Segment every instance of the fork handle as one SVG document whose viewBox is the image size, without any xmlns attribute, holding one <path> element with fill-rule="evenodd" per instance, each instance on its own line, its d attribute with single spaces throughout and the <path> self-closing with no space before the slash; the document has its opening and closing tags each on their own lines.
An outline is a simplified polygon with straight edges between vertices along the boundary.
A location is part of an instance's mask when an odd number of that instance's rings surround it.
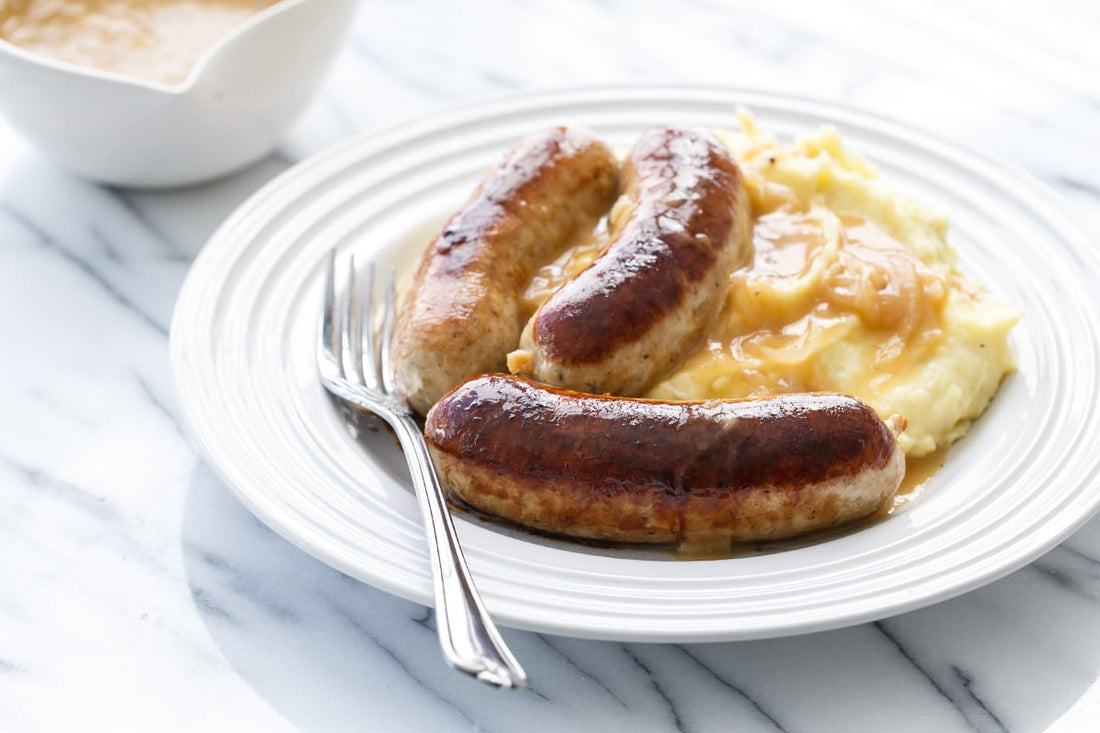
<svg viewBox="0 0 1100 733">
<path fill-rule="evenodd" d="M 526 674 L 506 645 L 486 610 L 473 582 L 459 543 L 458 536 L 422 432 L 413 419 L 398 414 L 392 425 L 406 456 L 427 535 L 433 581 L 438 636 L 446 659 L 453 667 L 499 687 L 526 687 Z"/>
</svg>

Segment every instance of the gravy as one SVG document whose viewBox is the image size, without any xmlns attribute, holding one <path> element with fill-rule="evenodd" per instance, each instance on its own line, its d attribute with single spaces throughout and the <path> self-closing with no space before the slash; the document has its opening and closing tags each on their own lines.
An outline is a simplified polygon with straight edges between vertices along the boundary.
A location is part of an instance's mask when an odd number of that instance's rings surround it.
<svg viewBox="0 0 1100 733">
<path fill-rule="evenodd" d="M 0 38 L 24 49 L 65 62 L 168 85 L 184 82 L 200 56 L 234 27 L 279 0 L 0 0 Z"/>
</svg>

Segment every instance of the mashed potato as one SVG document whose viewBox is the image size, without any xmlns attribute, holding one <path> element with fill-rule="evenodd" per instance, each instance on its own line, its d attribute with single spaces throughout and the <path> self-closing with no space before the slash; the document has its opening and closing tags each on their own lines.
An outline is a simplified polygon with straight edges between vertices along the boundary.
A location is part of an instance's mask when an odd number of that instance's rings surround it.
<svg viewBox="0 0 1100 733">
<path fill-rule="evenodd" d="M 662 399 L 728 398 L 810 390 L 837 391 L 861 397 L 883 417 L 901 414 L 909 421 L 900 443 L 909 456 L 925 455 L 958 439 L 989 404 L 1004 375 L 1015 367 L 1006 338 L 1018 317 L 1015 310 L 993 298 L 956 269 L 957 254 L 946 241 L 947 221 L 883 185 L 871 164 L 844 148 L 836 130 L 828 127 L 785 146 L 757 130 L 751 116 L 741 114 L 742 134 L 725 136 L 746 177 L 754 209 L 754 262 L 731 274 L 732 288 L 720 317 L 706 344 L 646 395 Z"/>
<path fill-rule="evenodd" d="M 748 113 L 740 114 L 741 133 L 723 135 L 743 171 L 754 209 L 754 261 L 731 274 L 731 289 L 719 318 L 702 347 L 644 396 L 657 399 L 694 400 L 756 396 L 799 391 L 836 391 L 861 397 L 884 418 L 900 413 L 909 423 L 899 442 L 909 457 L 924 456 L 957 440 L 987 407 L 1005 374 L 1015 367 L 1006 339 L 1019 314 L 971 282 L 956 268 L 957 255 L 946 240 L 947 220 L 888 188 L 865 159 L 845 149 L 836 130 L 828 127 L 786 145 L 759 131 Z M 525 306 L 530 313 L 563 282 L 592 262 L 607 243 L 606 225 L 537 274 L 526 293 Z"/>
</svg>

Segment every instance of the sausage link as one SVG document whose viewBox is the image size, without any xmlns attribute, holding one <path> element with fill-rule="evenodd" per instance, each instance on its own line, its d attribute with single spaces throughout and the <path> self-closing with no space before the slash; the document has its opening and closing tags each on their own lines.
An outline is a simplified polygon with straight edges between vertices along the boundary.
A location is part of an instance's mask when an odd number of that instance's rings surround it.
<svg viewBox="0 0 1100 733">
<path fill-rule="evenodd" d="M 552 388 L 508 375 L 486 375 L 464 382 L 438 402 L 427 416 L 425 435 L 442 481 L 454 497 L 475 508 L 540 531 L 580 538 L 638 543 L 780 540 L 872 515 L 895 494 L 906 466 L 893 431 L 905 428 L 902 417 L 889 427 L 867 405 L 852 397 L 828 393 L 794 394 L 758 399 L 676 403 L 585 394 Z"/>
<path fill-rule="evenodd" d="M 463 208 L 452 217 L 422 257 L 410 288 L 403 295 L 395 327 L 394 358 L 396 384 L 413 408 L 422 414 L 445 392 L 465 378 L 488 371 L 504 371 L 506 354 L 517 347 L 525 316 L 520 309 L 520 296 L 538 266 L 562 253 L 577 236 L 592 230 L 613 202 L 617 192 L 618 164 L 608 147 L 585 130 L 558 127 L 527 137 L 483 180 Z"/>
<path fill-rule="evenodd" d="M 548 384 L 581 391 L 629 396 L 641 394 L 696 347 L 718 314 L 729 288 L 728 274 L 751 256 L 751 222 L 748 197 L 740 171 L 724 146 L 709 133 L 683 128 L 658 128 L 641 135 L 623 167 L 624 194 L 612 212 L 610 244 L 597 260 L 550 296 L 537 311 L 524 330 L 519 349 L 509 357 L 509 369 Z"/>
</svg>

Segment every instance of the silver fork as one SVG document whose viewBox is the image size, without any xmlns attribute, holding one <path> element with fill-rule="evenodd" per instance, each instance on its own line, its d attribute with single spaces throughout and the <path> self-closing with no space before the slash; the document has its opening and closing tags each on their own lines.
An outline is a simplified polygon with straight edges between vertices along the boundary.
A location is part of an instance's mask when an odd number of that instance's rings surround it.
<svg viewBox="0 0 1100 733">
<path fill-rule="evenodd" d="M 362 285 L 352 256 L 345 289 L 338 298 L 336 287 L 336 252 L 329 253 L 318 353 L 319 372 L 326 389 L 344 401 L 380 417 L 393 428 L 408 462 L 427 535 L 432 572 L 438 634 L 445 658 L 452 666 L 490 684 L 506 688 L 526 686 L 526 674 L 506 646 L 477 593 L 459 544 L 457 534 L 421 431 L 404 399 L 396 392 L 390 353 L 395 314 L 395 272 L 389 269 L 379 344 L 375 343 L 373 324 L 374 262 L 368 264 L 366 282 Z"/>
</svg>

